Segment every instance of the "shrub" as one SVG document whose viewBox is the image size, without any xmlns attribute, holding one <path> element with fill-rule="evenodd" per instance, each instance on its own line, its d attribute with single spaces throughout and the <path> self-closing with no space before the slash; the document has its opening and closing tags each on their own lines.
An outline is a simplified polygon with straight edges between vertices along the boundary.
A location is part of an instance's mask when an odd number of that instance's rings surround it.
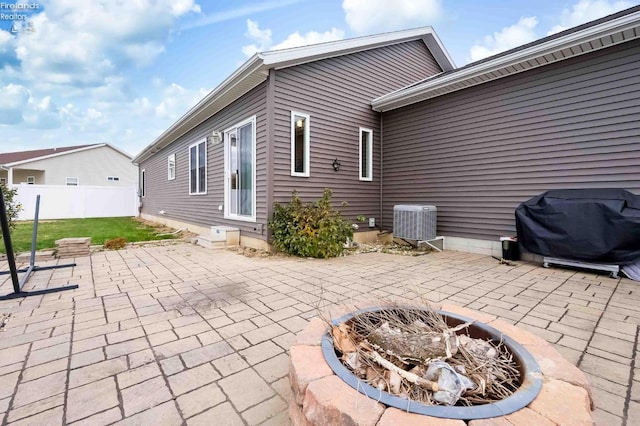
<svg viewBox="0 0 640 426">
<path fill-rule="evenodd" d="M 22 209 L 22 205 L 16 201 L 14 199 L 17 194 L 17 188 L 10 188 L 4 183 L 0 183 L 4 200 L 6 212 L 10 230 L 13 230 L 15 227 L 15 221 L 17 218 L 19 213 Z M 0 229 L 0 237 L 3 235 Z"/>
<path fill-rule="evenodd" d="M 124 248 L 128 242 L 126 238 L 122 237 L 111 239 L 105 241 L 103 247 L 106 249 L 114 250 L 118 250 Z"/>
<path fill-rule="evenodd" d="M 342 219 L 339 212 L 331 208 L 331 189 L 324 189 L 322 198 L 316 202 L 308 203 L 303 203 L 298 195 L 297 191 L 293 191 L 292 198 L 289 204 L 283 205 L 275 202 L 273 218 L 267 222 L 272 232 L 272 241 L 275 247 L 284 252 L 295 256 L 321 258 L 335 257 L 341 254 L 347 239 L 353 237 L 353 227 L 349 222 Z"/>
</svg>

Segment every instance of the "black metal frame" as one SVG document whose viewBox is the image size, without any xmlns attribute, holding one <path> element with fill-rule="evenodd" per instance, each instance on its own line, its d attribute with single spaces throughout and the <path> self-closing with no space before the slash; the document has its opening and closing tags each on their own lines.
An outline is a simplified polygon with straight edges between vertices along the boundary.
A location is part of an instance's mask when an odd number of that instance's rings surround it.
<svg viewBox="0 0 640 426">
<path fill-rule="evenodd" d="M 12 281 L 14 292 L 8 295 L 0 296 L 0 300 L 5 300 L 52 293 L 79 288 L 78 285 L 73 285 L 27 292 L 21 290 L 33 273 L 39 270 L 48 270 L 60 268 L 77 266 L 75 263 L 40 267 L 35 264 L 35 257 L 37 238 L 40 198 L 38 194 L 36 198 L 36 205 L 29 266 L 18 270 L 16 266 L 15 257 L 12 244 L 9 225 L 2 187 L 0 185 L 0 224 L 4 241 L 9 269 L 9 271 L 0 271 L 0 275 L 10 274 Z M 25 274 L 19 281 L 18 277 L 18 272 L 24 272 Z"/>
</svg>

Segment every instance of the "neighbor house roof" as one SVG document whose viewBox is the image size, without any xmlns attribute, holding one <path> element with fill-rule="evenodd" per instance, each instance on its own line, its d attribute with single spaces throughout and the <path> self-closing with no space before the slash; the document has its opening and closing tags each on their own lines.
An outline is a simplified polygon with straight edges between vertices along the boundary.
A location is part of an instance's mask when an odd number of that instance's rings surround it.
<svg viewBox="0 0 640 426">
<path fill-rule="evenodd" d="M 635 39 L 640 37 L 640 6 L 637 6 L 553 35 L 450 71 L 444 72 L 372 100 L 372 108 L 377 111 L 387 111 L 498 79 L 552 63 L 564 60 Z"/>
<path fill-rule="evenodd" d="M 73 153 L 86 150 L 107 146 L 115 150 L 125 156 L 131 159 L 130 155 L 111 145 L 104 143 L 97 143 L 99 144 L 79 145 L 73 146 L 42 149 L 7 153 L 0 153 L 0 166 L 14 166 L 30 162 Z"/>
<path fill-rule="evenodd" d="M 413 29 L 373 35 L 300 47 L 256 53 L 203 99 L 186 113 L 136 156 L 133 161 L 138 162 L 152 155 L 212 116 L 266 80 L 270 69 L 280 69 L 320 60 L 411 41 L 420 40 L 424 42 L 442 70 L 447 71 L 456 67 L 435 32 L 430 26 Z"/>
</svg>

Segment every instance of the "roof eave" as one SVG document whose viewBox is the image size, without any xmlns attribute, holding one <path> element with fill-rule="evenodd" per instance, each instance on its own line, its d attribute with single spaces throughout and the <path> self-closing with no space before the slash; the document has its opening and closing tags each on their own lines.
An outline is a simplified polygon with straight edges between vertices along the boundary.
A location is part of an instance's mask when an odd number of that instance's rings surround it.
<svg viewBox="0 0 640 426">
<path fill-rule="evenodd" d="M 432 53 L 440 66 L 444 70 L 456 69 L 453 60 L 448 53 L 432 27 L 428 26 L 402 31 L 404 37 L 397 37 L 397 32 L 378 34 L 363 37 L 294 48 L 266 52 L 262 53 L 264 60 L 264 64 L 270 68 L 281 69 L 329 58 L 346 55 L 411 41 L 422 40 Z M 341 47 L 338 51 L 333 47 L 339 43 Z"/>
<path fill-rule="evenodd" d="M 395 91 L 374 99 L 371 104 L 373 109 L 380 112 L 388 111 L 449 93 L 525 71 L 552 63 L 578 56 L 631 40 L 627 38 L 615 40 L 614 35 L 623 33 L 640 26 L 640 12 L 636 12 L 611 21 L 605 22 L 529 48 L 482 62 L 470 67 L 441 77 L 435 76 L 419 84 Z M 556 60 L 545 60 L 537 66 L 521 66 L 529 63 L 537 58 L 542 58 L 607 36 L 611 37 L 611 43 L 592 46 L 589 50 L 577 52 L 569 56 L 563 56 Z M 501 70 L 500 76 L 488 78 L 487 75 Z M 463 83 L 458 88 L 452 87 L 446 87 L 458 83 Z M 471 85 L 468 80 L 481 80 Z M 640 30 L 635 29 L 636 37 L 640 36 Z M 510 72 L 503 72 L 508 68 L 512 68 Z"/>
<path fill-rule="evenodd" d="M 200 101 L 175 122 L 151 143 L 132 159 L 132 162 L 137 163 L 149 157 L 158 151 L 166 147 L 178 137 L 200 124 L 215 113 L 216 102 L 224 96 L 229 94 L 237 88 L 244 82 L 250 83 L 245 88 L 251 86 L 247 90 L 241 89 L 245 93 L 255 87 L 267 78 L 267 71 L 264 66 L 264 62 L 261 54 L 255 54 L 245 62 L 245 63 Z M 218 111 L 223 108 L 217 108 Z"/>
<path fill-rule="evenodd" d="M 280 69 L 315 61 L 415 40 L 423 40 L 442 69 L 446 71 L 456 68 L 453 61 L 432 27 L 422 27 L 398 32 L 379 34 L 357 38 L 260 53 L 254 55 L 218 86 L 174 123 L 136 156 L 131 161 L 135 163 L 139 163 L 169 145 L 174 141 L 267 79 L 269 69 Z"/>
<path fill-rule="evenodd" d="M 108 145 L 109 144 L 103 143 L 95 144 L 76 149 L 59 152 L 54 153 L 22 160 L 16 161 L 9 163 L 4 164 L 5 167 L 13 167 L 24 164 L 48 159 L 84 151 Z"/>
</svg>

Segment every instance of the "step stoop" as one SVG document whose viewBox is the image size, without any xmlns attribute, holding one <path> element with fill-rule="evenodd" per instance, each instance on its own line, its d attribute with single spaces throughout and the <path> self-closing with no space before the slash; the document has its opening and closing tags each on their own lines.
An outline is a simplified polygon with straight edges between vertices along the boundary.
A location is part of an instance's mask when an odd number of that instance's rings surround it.
<svg viewBox="0 0 640 426">
<path fill-rule="evenodd" d="M 211 233 L 208 235 L 200 235 L 196 237 L 196 244 L 208 248 L 226 248 L 239 246 L 240 230 L 237 228 L 226 226 L 210 226 Z"/>
</svg>

